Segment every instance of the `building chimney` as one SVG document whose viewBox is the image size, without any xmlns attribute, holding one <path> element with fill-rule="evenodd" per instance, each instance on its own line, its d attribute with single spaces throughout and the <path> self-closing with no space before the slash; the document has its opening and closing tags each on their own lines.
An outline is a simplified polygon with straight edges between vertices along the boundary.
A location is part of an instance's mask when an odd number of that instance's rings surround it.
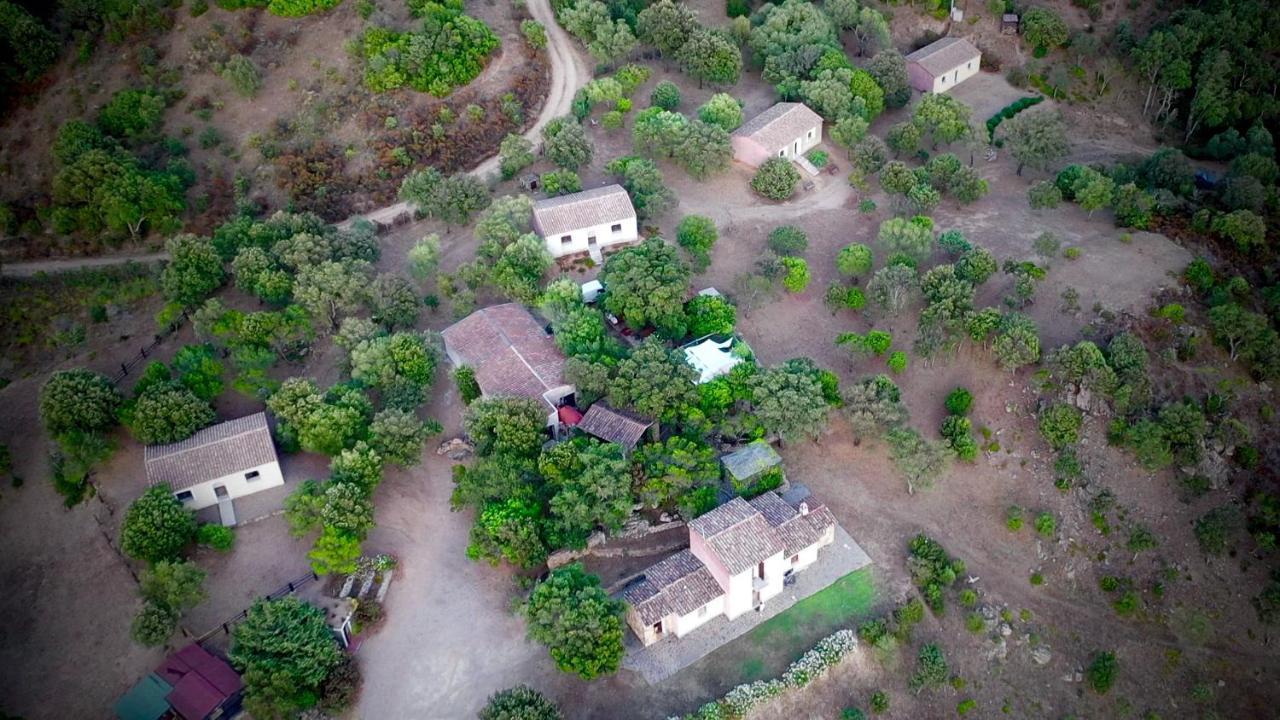
<svg viewBox="0 0 1280 720">
<path fill-rule="evenodd" d="M 798 508 L 800 515 L 804 516 L 809 513 L 809 507 L 807 502 L 801 501 Z"/>
</svg>

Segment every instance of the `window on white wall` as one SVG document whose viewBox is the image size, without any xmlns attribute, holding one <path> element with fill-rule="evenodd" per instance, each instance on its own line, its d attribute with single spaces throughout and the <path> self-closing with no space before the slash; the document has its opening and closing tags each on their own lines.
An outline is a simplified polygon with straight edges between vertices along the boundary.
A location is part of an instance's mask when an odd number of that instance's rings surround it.
<svg viewBox="0 0 1280 720">
<path fill-rule="evenodd" d="M 245 474 L 246 481 L 252 482 L 258 480 L 261 476 L 259 471 L 255 470 Z"/>
<path fill-rule="evenodd" d="M 178 493 L 177 492 L 176 497 L 179 501 L 184 503 L 193 500 L 193 493 L 190 491 L 182 491 Z"/>
<path fill-rule="evenodd" d="M 560 237 L 560 242 L 564 245 L 570 244 L 572 241 L 572 235 L 564 235 Z"/>
<path fill-rule="evenodd" d="M 613 224 L 611 227 L 611 232 L 615 233 L 620 233 L 622 230 L 622 224 Z"/>
</svg>

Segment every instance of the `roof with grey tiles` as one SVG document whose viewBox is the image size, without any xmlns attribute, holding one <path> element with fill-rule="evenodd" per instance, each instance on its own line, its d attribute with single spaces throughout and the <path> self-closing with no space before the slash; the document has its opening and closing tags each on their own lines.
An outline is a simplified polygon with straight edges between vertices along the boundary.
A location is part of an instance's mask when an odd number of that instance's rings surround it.
<svg viewBox="0 0 1280 720">
<path fill-rule="evenodd" d="M 166 484 L 176 492 L 199 484 L 275 462 L 277 457 L 265 413 L 257 413 L 204 428 L 182 442 L 165 445 L 149 446 L 144 449 L 144 466 L 150 485 Z"/>
<path fill-rule="evenodd" d="M 801 137 L 809 130 L 822 125 L 822 117 L 802 103 L 782 102 L 774 105 L 751 119 L 734 131 L 733 136 L 751 138 L 771 154 L 776 152 Z"/>
<path fill-rule="evenodd" d="M 600 400 L 590 407 L 576 427 L 584 432 L 609 442 L 617 443 L 628 450 L 633 449 L 653 422 L 653 421 L 635 414 L 615 409 Z"/>
<path fill-rule="evenodd" d="M 908 63 L 916 63 L 932 75 L 936 77 L 946 73 L 964 63 L 980 57 L 980 51 L 966 39 L 957 37 L 945 37 L 915 51 L 905 58 Z"/>
<path fill-rule="evenodd" d="M 749 503 L 758 510 L 777 534 L 784 546 L 787 555 L 793 555 L 817 543 L 828 529 L 835 525 L 835 518 L 824 504 L 809 508 L 810 503 L 806 503 L 806 513 L 801 513 L 775 493 L 769 492 L 756 497 Z"/>
<path fill-rule="evenodd" d="M 480 309 L 444 330 L 442 334 L 448 355 L 456 364 L 470 367 L 475 370 L 477 382 L 485 396 L 511 396 L 541 399 L 547 391 L 565 384 L 563 377 L 565 359 L 550 336 L 526 308 L 515 302 Z"/>
<path fill-rule="evenodd" d="M 595 226 L 635 218 L 636 214 L 628 194 L 620 185 L 613 184 L 606 186 L 536 202 L 533 208 L 533 218 L 535 229 L 544 237 L 560 235 Z"/>
<path fill-rule="evenodd" d="M 624 590 L 623 597 L 632 607 L 643 624 L 653 624 L 670 615 L 685 615 L 721 596 L 724 592 L 706 567 L 688 550 L 683 550 L 653 566 L 646 571 L 643 579 Z"/>
</svg>

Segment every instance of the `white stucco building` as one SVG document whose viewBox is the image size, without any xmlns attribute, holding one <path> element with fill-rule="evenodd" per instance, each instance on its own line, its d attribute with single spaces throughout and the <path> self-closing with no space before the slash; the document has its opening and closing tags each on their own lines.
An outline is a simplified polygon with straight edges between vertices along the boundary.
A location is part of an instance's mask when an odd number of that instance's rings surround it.
<svg viewBox="0 0 1280 720">
<path fill-rule="evenodd" d="M 733 620 L 781 593 L 787 576 L 817 562 L 820 549 L 834 542 L 836 522 L 828 508 L 801 502 L 797 508 L 772 491 L 750 500 L 735 499 L 689 522 L 690 547 L 649 568 L 642 577 L 622 591 L 628 606 L 626 621 L 644 645 L 650 645 L 669 635 L 681 637 L 718 616 Z"/>
<path fill-rule="evenodd" d="M 487 397 L 527 397 L 545 402 L 548 426 L 559 425 L 558 409 L 575 391 L 563 378 L 565 359 L 546 330 L 526 308 L 516 303 L 507 303 L 480 309 L 442 331 L 446 353 L 454 367 L 468 367 L 473 370 L 482 394 Z"/>
<path fill-rule="evenodd" d="M 909 77 L 913 87 L 920 92 L 943 93 L 979 72 L 981 52 L 965 38 L 947 37 L 938 40 L 906 56 Z"/>
<path fill-rule="evenodd" d="M 758 167 L 773 156 L 794 160 L 820 143 L 822 138 L 822 117 L 802 103 L 781 102 L 776 104 L 748 121 L 732 133 L 731 140 L 735 159 L 752 167 Z"/>
<path fill-rule="evenodd" d="M 533 210 L 533 229 L 544 241 L 549 252 L 555 258 L 587 254 L 599 263 L 606 249 L 615 249 L 638 240 L 637 217 L 629 196 L 620 185 L 614 184 L 603 187 L 535 202 Z"/>
<path fill-rule="evenodd" d="M 234 524 L 234 513 L 230 512 L 230 501 L 243 496 L 283 485 L 284 481 L 265 414 L 258 413 L 204 428 L 188 439 L 173 444 L 146 447 L 144 454 L 145 469 L 150 485 L 164 485 L 169 487 L 177 498 L 193 511 L 225 503 L 227 507 L 223 514 L 224 524 Z"/>
</svg>

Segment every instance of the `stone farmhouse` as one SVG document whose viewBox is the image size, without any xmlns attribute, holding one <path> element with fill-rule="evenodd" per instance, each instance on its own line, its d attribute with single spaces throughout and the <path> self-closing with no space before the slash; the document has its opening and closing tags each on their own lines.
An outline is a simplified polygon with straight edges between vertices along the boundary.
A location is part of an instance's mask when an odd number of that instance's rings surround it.
<svg viewBox="0 0 1280 720">
<path fill-rule="evenodd" d="M 820 549 L 834 542 L 836 522 L 829 509 L 822 505 L 811 506 L 805 501 L 794 507 L 775 492 L 767 492 L 749 501 L 737 497 L 689 523 L 690 547 L 652 566 L 621 593 L 628 604 L 626 620 L 637 637 L 646 647 L 669 635 L 679 638 L 719 616 L 731 621 L 781 593 L 787 578 L 817 562 Z"/>
<path fill-rule="evenodd" d="M 917 50 L 906 57 L 909 78 L 913 87 L 920 92 L 943 93 L 979 72 L 981 52 L 965 38 L 945 37 Z"/>
<path fill-rule="evenodd" d="M 507 303 L 478 310 L 442 331 L 446 353 L 455 368 L 471 367 L 484 397 L 526 397 L 545 402 L 548 426 L 559 426 L 559 410 L 562 405 L 572 404 L 574 388 L 563 379 L 565 359 L 548 332 L 526 308 L 516 303 Z"/>
<path fill-rule="evenodd" d="M 597 263 L 602 261 L 604 249 L 617 249 L 638 240 L 637 217 L 629 196 L 621 186 L 614 184 L 603 187 L 539 201 L 533 206 L 533 229 L 544 240 L 548 252 L 555 258 L 589 255 Z"/>
<path fill-rule="evenodd" d="M 231 500 L 282 485 L 284 481 L 265 414 L 257 413 L 202 429 L 189 438 L 174 444 L 146 447 L 144 454 L 145 471 L 150 485 L 167 485 L 185 506 L 194 511 L 218 504 L 224 525 L 235 525 L 235 517 Z"/>
<path fill-rule="evenodd" d="M 774 105 L 745 123 L 732 133 L 731 139 L 735 159 L 752 167 L 758 167 L 773 156 L 794 160 L 821 142 L 823 118 L 802 103 L 781 102 Z"/>
</svg>

